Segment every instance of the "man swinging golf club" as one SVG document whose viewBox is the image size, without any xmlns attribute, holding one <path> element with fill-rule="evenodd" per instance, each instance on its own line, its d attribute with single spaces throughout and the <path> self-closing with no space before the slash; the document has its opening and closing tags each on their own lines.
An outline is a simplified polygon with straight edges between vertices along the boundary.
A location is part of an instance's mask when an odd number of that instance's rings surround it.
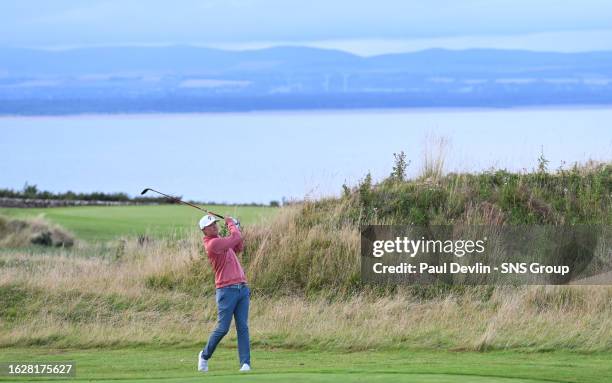
<svg viewBox="0 0 612 383">
<path fill-rule="evenodd" d="M 218 344 L 227 333 L 233 316 L 237 332 L 238 351 L 241 366 L 240 371 L 250 371 L 250 347 L 248 323 L 248 317 L 250 294 L 250 290 L 247 285 L 244 272 L 236 255 L 243 249 L 243 242 L 238 221 L 230 217 L 225 217 L 225 222 L 230 232 L 228 237 L 220 237 L 216 217 L 210 214 L 203 217 L 199 222 L 199 226 L 204 235 L 204 244 L 208 258 L 215 272 L 216 300 L 218 311 L 218 323 L 203 350 L 199 353 L 198 362 L 198 370 L 202 372 L 208 371 L 208 361 L 212 356 Z"/>
</svg>

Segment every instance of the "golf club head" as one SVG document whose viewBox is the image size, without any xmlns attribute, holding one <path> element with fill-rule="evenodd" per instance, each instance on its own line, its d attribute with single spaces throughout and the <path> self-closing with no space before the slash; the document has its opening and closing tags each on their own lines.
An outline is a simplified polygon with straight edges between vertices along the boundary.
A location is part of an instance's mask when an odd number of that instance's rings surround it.
<svg viewBox="0 0 612 383">
<path fill-rule="evenodd" d="M 143 195 L 150 190 L 152 189 L 149 188 L 144 189 L 141 193 L 141 195 Z"/>
</svg>

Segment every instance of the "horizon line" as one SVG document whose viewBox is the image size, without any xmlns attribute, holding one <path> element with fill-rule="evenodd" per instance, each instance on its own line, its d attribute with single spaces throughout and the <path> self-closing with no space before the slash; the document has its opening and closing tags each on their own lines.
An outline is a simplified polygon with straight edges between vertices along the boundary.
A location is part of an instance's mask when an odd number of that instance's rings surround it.
<svg viewBox="0 0 612 383">
<path fill-rule="evenodd" d="M 123 43 L 119 44 L 84 44 L 43 46 L 9 45 L 0 44 L 0 49 L 19 49 L 46 52 L 65 52 L 103 48 L 148 48 L 152 49 L 175 48 L 188 48 L 212 50 L 216 51 L 241 53 L 262 51 L 276 49 L 293 49 L 297 48 L 307 50 L 313 50 L 339 52 L 363 58 L 369 58 L 392 55 L 415 54 L 432 51 L 461 52 L 480 51 L 518 52 L 529 53 L 539 53 L 571 55 L 598 53 L 612 53 L 612 47 L 608 49 L 600 49 L 573 51 L 569 51 L 520 48 L 486 47 L 472 47 L 460 48 L 438 47 L 433 46 L 427 48 L 397 52 L 391 52 L 368 55 L 360 54 L 344 49 L 328 47 L 322 47 L 310 45 L 289 44 L 283 44 L 239 49 L 216 46 L 212 44 L 184 43 Z"/>
</svg>

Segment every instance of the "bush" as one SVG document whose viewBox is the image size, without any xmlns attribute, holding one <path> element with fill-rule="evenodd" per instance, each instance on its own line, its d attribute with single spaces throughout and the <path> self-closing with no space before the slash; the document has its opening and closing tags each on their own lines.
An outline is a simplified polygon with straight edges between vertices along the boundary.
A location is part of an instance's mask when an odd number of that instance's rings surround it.
<svg viewBox="0 0 612 383">
<path fill-rule="evenodd" d="M 67 230 L 56 224 L 52 224 L 39 217 L 27 220 L 11 219 L 0 215 L 0 246 L 11 247 L 21 247 L 31 245 L 31 244 L 44 246 L 63 247 L 72 247 L 75 242 L 75 236 Z"/>
</svg>

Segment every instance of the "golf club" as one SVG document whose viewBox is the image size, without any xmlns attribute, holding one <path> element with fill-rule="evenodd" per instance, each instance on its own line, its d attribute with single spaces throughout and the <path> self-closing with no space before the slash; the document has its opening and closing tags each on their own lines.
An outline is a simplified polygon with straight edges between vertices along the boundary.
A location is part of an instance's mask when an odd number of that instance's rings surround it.
<svg viewBox="0 0 612 383">
<path fill-rule="evenodd" d="M 181 200 L 177 198 L 158 191 L 154 189 L 150 188 L 145 188 L 141 193 L 141 195 L 143 195 L 149 191 L 151 191 L 164 196 L 170 199 L 184 204 L 213 215 L 219 218 L 224 219 L 225 217 L 221 215 L 205 209 L 199 207 L 195 205 Z"/>
</svg>

